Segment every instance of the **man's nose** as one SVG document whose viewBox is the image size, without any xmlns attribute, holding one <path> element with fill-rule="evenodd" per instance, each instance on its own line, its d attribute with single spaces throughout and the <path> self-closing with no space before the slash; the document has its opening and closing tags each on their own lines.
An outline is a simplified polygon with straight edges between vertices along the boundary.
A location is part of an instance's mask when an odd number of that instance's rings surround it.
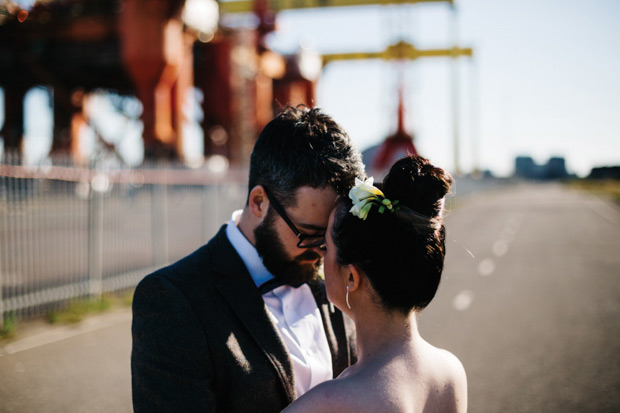
<svg viewBox="0 0 620 413">
<path fill-rule="evenodd" d="M 324 258 L 326 254 L 325 245 L 324 243 L 319 246 L 313 248 L 313 250 L 319 254 L 322 258 Z"/>
</svg>

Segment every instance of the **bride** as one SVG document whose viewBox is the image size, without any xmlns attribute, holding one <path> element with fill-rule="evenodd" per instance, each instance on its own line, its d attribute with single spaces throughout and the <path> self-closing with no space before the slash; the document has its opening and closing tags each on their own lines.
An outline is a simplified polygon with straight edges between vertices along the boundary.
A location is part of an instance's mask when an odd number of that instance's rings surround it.
<svg viewBox="0 0 620 413">
<path fill-rule="evenodd" d="M 443 201 L 452 183 L 451 176 L 422 157 L 410 156 L 397 161 L 385 179 L 382 189 L 373 186 L 372 178 L 358 183 L 350 192 L 350 199 L 342 200 L 331 213 L 324 250 L 325 284 L 329 300 L 354 320 L 356 327 L 358 362 L 341 373 L 338 378 L 322 383 L 303 395 L 284 411 L 292 412 L 465 412 L 467 408 L 467 384 L 465 371 L 457 357 L 445 350 L 434 347 L 421 337 L 418 330 L 417 315 L 434 297 L 441 277 L 445 252 L 445 230 L 442 219 Z"/>
</svg>

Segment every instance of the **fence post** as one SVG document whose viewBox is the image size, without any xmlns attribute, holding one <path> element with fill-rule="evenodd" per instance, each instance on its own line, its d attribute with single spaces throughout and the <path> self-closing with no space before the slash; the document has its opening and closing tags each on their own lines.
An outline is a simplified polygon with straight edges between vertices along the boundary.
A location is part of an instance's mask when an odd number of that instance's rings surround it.
<svg viewBox="0 0 620 413">
<path fill-rule="evenodd" d="M 2 261 L 0 261 L 0 331 L 4 326 L 4 307 L 3 288 L 3 276 L 2 265 Z M 0 254 L 4 255 L 4 251 L 0 251 Z M 0 249 L 2 248 L 1 246 Z"/>
<path fill-rule="evenodd" d="M 0 176 L 0 213 L 3 219 L 2 220 L 0 230 L 0 247 L 0 329 L 4 328 L 4 309 L 3 286 L 3 272 L 6 240 L 4 238 L 5 230 L 4 226 L 5 218 L 8 213 L 8 200 L 6 194 L 8 190 L 8 179 Z M 1 156 L 0 161 L 2 161 Z"/>
<path fill-rule="evenodd" d="M 102 175 L 95 175 L 90 184 L 90 191 L 88 217 L 88 294 L 90 297 L 101 298 L 103 290 L 102 280 L 103 252 L 103 200 L 104 192 L 109 186 L 109 182 L 105 182 L 108 176 Z"/>
<path fill-rule="evenodd" d="M 202 209 L 201 207 L 203 224 L 203 243 L 207 243 L 217 230 L 219 229 L 217 224 L 220 223 L 220 208 L 221 210 L 220 201 L 220 182 L 205 184 L 202 193 Z"/>
<path fill-rule="evenodd" d="M 169 260 L 168 255 L 168 242 L 167 213 L 167 187 L 166 183 L 155 183 L 152 188 L 152 202 L 151 215 L 153 260 L 156 267 L 160 267 L 167 264 Z"/>
</svg>

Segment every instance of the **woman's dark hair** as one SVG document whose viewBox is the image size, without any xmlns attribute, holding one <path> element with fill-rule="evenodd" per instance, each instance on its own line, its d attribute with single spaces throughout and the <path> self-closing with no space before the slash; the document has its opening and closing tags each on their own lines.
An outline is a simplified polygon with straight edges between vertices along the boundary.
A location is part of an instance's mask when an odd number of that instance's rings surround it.
<svg viewBox="0 0 620 413">
<path fill-rule="evenodd" d="M 331 117 L 323 113 L 317 108 L 310 109 L 301 105 L 296 107 L 288 106 L 271 121 L 267 124 L 257 139 L 250 159 L 249 192 L 257 185 L 262 185 L 268 188 L 284 206 L 292 205 L 297 188 L 308 186 L 315 188 L 323 188 L 329 185 L 333 187 L 339 195 L 345 196 L 353 185 L 356 178 L 365 176 L 360 152 L 353 146 L 348 135 Z"/>
<path fill-rule="evenodd" d="M 442 217 L 444 198 L 453 182 L 452 177 L 442 169 L 434 166 L 425 158 L 418 156 L 409 156 L 396 162 L 380 187 L 387 198 L 393 201 L 398 200 L 397 208 L 394 212 L 386 211 L 380 214 L 377 207 L 372 207 L 365 221 L 349 212 L 353 201 L 344 198 L 338 205 L 333 224 L 332 236 L 337 252 L 337 262 L 341 265 L 355 264 L 364 271 L 378 295 L 384 307 L 390 310 L 397 310 L 407 314 L 413 310 L 425 308 L 434 297 L 440 281 L 445 253 L 445 230 Z"/>
</svg>

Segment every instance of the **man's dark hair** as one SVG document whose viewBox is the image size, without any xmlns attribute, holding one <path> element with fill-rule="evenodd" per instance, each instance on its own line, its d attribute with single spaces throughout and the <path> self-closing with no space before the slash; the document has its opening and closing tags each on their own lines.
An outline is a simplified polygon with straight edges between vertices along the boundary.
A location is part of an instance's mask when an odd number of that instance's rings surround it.
<svg viewBox="0 0 620 413">
<path fill-rule="evenodd" d="M 266 186 L 283 205 L 290 206 L 294 203 L 297 189 L 304 186 L 315 188 L 333 187 L 339 195 L 345 195 L 353 185 L 356 177 L 361 178 L 365 176 L 364 168 L 359 151 L 353 146 L 348 135 L 330 116 L 323 113 L 317 108 L 309 108 L 302 105 L 295 107 L 288 106 L 271 121 L 267 124 L 257 139 L 251 156 L 249 178 L 249 192 L 257 185 Z"/>
</svg>

